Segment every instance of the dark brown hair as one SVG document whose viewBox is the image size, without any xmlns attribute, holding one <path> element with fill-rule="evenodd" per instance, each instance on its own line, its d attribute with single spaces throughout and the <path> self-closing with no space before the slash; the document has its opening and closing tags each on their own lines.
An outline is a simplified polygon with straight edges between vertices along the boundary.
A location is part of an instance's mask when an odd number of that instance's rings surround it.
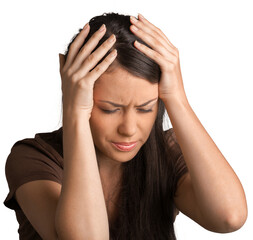
<svg viewBox="0 0 253 240">
<path fill-rule="evenodd" d="M 122 182 L 120 194 L 119 215 L 115 223 L 110 223 L 110 239 L 131 240 L 140 240 L 144 239 L 155 240 L 175 240 L 176 238 L 174 231 L 174 212 L 175 208 L 173 200 L 176 188 L 177 179 L 179 178 L 174 161 L 175 157 L 168 147 L 168 141 L 165 133 L 163 130 L 163 119 L 165 112 L 165 105 L 159 97 L 158 102 L 158 111 L 156 119 L 151 131 L 149 137 L 134 158 L 129 161 L 122 164 L 123 172 Z M 129 15 L 125 15 L 114 13 L 105 13 L 102 15 L 94 17 L 89 21 L 90 31 L 83 45 L 87 42 L 92 35 L 98 30 L 103 23 L 106 25 L 106 32 L 93 51 L 97 49 L 111 34 L 115 34 L 116 38 L 116 43 L 98 63 L 99 64 L 113 49 L 117 49 L 117 56 L 113 63 L 108 69 L 108 71 L 113 70 L 114 66 L 123 68 L 133 75 L 139 77 L 144 78 L 153 83 L 159 83 L 161 72 L 158 64 L 146 56 L 133 46 L 134 41 L 137 40 L 147 46 L 148 45 L 132 33 L 129 28 L 131 24 Z M 65 57 L 67 57 L 70 46 L 82 29 L 79 29 L 79 33 L 74 36 L 65 53 Z M 182 175 L 185 169 L 179 174 Z"/>
</svg>

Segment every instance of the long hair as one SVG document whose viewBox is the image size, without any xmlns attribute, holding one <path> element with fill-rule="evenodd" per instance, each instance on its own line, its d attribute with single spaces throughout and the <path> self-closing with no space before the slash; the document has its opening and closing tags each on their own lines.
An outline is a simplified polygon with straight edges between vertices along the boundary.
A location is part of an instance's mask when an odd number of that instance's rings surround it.
<svg viewBox="0 0 253 240">
<path fill-rule="evenodd" d="M 173 200 L 175 189 L 175 167 L 172 162 L 172 154 L 168 149 L 166 136 L 163 130 L 163 119 L 165 112 L 165 105 L 159 97 L 158 102 L 158 111 L 156 119 L 149 136 L 147 140 L 133 159 L 122 164 L 123 171 L 120 195 L 119 214 L 117 220 L 113 223 L 109 223 L 110 233 L 110 239 L 130 240 L 140 240 L 144 239 L 155 240 L 176 240 L 173 223 L 174 223 L 174 212 L 175 206 Z M 131 24 L 129 15 L 123 15 L 115 13 L 105 13 L 102 15 L 94 17 L 89 21 L 90 31 L 83 44 L 84 45 L 103 23 L 106 25 L 106 32 L 93 51 L 97 49 L 111 34 L 115 34 L 117 41 L 103 58 L 97 63 L 99 64 L 113 49 L 117 49 L 117 57 L 108 69 L 119 66 L 135 76 L 144 78 L 153 83 L 159 83 L 161 73 L 159 65 L 151 59 L 146 56 L 133 46 L 134 41 L 137 40 L 149 47 L 146 43 L 132 33 L 129 28 Z M 82 29 L 79 29 L 79 33 L 74 36 L 69 44 L 64 57 L 67 58 L 70 46 Z"/>
</svg>

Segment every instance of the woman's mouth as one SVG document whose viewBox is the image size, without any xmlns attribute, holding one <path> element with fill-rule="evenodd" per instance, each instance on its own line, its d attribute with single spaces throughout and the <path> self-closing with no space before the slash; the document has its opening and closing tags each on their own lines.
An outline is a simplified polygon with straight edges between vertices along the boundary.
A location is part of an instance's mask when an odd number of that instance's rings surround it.
<svg viewBox="0 0 253 240">
<path fill-rule="evenodd" d="M 126 143 L 116 143 L 112 142 L 112 145 L 116 148 L 121 151 L 129 151 L 133 149 L 134 149 L 137 144 L 137 142 L 131 143 L 132 144 Z"/>
</svg>

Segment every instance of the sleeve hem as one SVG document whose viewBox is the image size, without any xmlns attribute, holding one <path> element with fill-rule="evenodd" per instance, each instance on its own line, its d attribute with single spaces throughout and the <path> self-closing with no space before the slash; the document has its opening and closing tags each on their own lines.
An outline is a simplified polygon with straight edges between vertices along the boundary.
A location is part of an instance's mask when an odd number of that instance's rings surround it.
<svg viewBox="0 0 253 240">
<path fill-rule="evenodd" d="M 17 201 L 16 200 L 14 195 L 17 189 L 22 185 L 28 182 L 39 180 L 49 180 L 62 184 L 60 180 L 56 177 L 54 175 L 50 175 L 41 173 L 39 174 L 31 175 L 23 179 L 24 180 L 17 185 L 18 186 L 13 186 L 10 190 L 6 198 L 3 203 L 8 208 L 14 210 L 21 210 L 21 209 Z"/>
</svg>

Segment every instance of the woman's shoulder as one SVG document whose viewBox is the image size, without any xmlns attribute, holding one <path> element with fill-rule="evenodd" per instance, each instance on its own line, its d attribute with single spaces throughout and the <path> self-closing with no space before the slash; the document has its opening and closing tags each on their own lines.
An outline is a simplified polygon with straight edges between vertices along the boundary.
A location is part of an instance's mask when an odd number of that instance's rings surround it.
<svg viewBox="0 0 253 240">
<path fill-rule="evenodd" d="M 43 132 L 35 134 L 34 140 L 41 145 L 45 149 L 57 158 L 61 163 L 63 156 L 63 144 L 62 135 L 63 137 L 62 131 L 62 127 L 60 127 L 60 128 L 51 132 Z"/>
<path fill-rule="evenodd" d="M 20 209 L 14 197 L 14 193 L 18 187 L 27 182 L 37 180 L 51 180 L 60 183 L 62 182 L 63 160 L 59 152 L 60 146 L 60 140 L 59 129 L 52 132 L 42 133 L 38 133 L 32 138 L 28 138 L 22 139 L 18 141 L 13 145 L 9 154 L 6 161 L 5 168 L 5 173 L 6 177 L 9 187 L 9 192 L 4 204 L 8 207 L 12 209 Z"/>
<path fill-rule="evenodd" d="M 58 129 L 51 132 L 44 132 L 36 133 L 34 137 L 32 138 L 26 138 L 19 140 L 15 142 L 11 149 L 10 153 L 8 157 L 16 158 L 17 155 L 17 157 L 21 157 L 24 155 L 28 157 L 31 156 L 38 156 L 38 157 L 42 155 L 46 156 L 56 161 L 59 165 L 63 167 L 62 164 L 63 155 L 62 140 L 62 127 Z"/>
</svg>

